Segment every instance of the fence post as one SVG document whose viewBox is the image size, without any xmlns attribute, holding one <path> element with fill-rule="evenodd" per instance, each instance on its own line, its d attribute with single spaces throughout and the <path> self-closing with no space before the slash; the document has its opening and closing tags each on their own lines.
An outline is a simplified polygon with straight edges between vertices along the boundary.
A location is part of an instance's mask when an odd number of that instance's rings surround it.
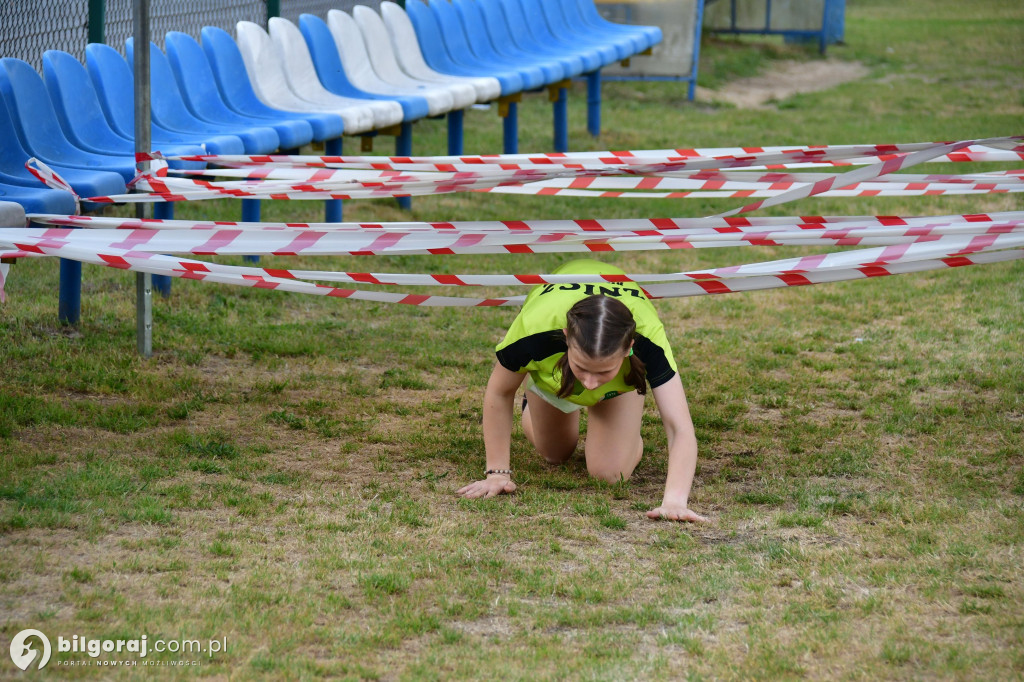
<svg viewBox="0 0 1024 682">
<path fill-rule="evenodd" d="M 267 0 L 267 22 L 269 26 L 269 19 L 280 16 L 280 0 Z"/>
<path fill-rule="evenodd" d="M 104 43 L 105 33 L 105 0 L 89 0 L 88 23 L 88 35 L 87 39 L 89 43 Z"/>
</svg>

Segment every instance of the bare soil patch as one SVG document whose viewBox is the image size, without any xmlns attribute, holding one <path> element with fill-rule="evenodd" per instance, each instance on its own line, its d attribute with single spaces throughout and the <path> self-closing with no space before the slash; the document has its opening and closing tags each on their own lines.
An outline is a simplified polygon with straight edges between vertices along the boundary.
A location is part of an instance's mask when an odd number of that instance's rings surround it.
<svg viewBox="0 0 1024 682">
<path fill-rule="evenodd" d="M 865 78 L 869 72 L 868 68 L 859 62 L 829 59 L 818 61 L 799 61 L 787 60 L 779 61 L 770 72 L 753 77 L 736 80 L 717 90 L 700 87 L 696 88 L 696 99 L 706 102 L 725 102 L 742 109 L 755 109 L 774 108 L 774 104 L 796 94 L 826 90 L 848 82 Z"/>
</svg>

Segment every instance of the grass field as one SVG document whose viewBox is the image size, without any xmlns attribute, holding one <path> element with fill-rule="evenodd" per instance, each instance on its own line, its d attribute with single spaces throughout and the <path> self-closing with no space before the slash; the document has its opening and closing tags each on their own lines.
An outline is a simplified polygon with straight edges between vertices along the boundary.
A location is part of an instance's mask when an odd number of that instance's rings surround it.
<svg viewBox="0 0 1024 682">
<path fill-rule="evenodd" d="M 155 301 L 154 358 L 135 354 L 133 275 L 86 267 L 81 326 L 67 329 L 56 324 L 57 262 L 39 259 L 13 266 L 0 316 L 0 649 L 25 627 L 41 630 L 55 643 L 51 679 L 382 679 L 920 679 L 1007 680 L 1024 678 L 1024 268 L 1020 262 L 817 287 L 659 302 L 697 427 L 700 457 L 691 505 L 713 521 L 699 527 L 647 521 L 643 513 L 660 502 L 666 464 L 665 439 L 652 400 L 644 423 L 645 455 L 632 481 L 614 487 L 588 480 L 581 454 L 558 469 L 533 456 L 520 432 L 512 444 L 518 494 L 490 501 L 462 501 L 453 492 L 482 473 L 481 400 L 494 348 L 516 311 L 426 309 L 368 304 L 176 281 L 171 299 Z M 1015 0 L 848 0 L 845 46 L 830 47 L 830 56 L 865 63 L 871 77 L 753 111 L 689 103 L 676 83 L 606 84 L 603 137 L 594 141 L 585 133 L 585 90 L 577 83 L 570 99 L 573 150 L 751 145 L 910 142 L 1022 134 L 1024 110 L 1024 7 Z M 414 200 L 414 219 L 698 216 L 740 205 L 719 201 L 630 201 L 451 195 Z M 150 661 L 201 660 L 201 667 L 144 669 L 58 667 L 90 656 L 56 651 L 56 638 L 135 639 L 226 639 L 226 650 L 212 655 L 150 654 Z M 565 256 L 272 259 L 273 266 L 419 272 L 550 272 Z M 1007 196 L 818 200 L 780 207 L 773 214 L 940 214 L 1022 209 L 1021 198 Z M 820 58 L 772 38 L 708 40 L 702 51 L 702 81 L 710 87 L 772 68 L 773 60 Z M 607 256 L 628 271 L 673 271 L 765 260 L 808 251 L 764 248 Z M 539 94 L 521 105 L 521 150 L 550 150 L 550 108 Z M 500 122 L 493 110 L 467 114 L 467 152 L 500 152 Z M 404 218 L 390 201 L 348 202 L 348 219 L 382 221 Z M 265 206 L 264 219 L 316 220 L 323 205 L 281 202 Z M 444 153 L 443 121 L 417 123 L 416 153 Z M 225 202 L 183 206 L 179 216 L 237 217 L 238 205 Z M 0 679 L 21 679 L 4 652 Z"/>
</svg>

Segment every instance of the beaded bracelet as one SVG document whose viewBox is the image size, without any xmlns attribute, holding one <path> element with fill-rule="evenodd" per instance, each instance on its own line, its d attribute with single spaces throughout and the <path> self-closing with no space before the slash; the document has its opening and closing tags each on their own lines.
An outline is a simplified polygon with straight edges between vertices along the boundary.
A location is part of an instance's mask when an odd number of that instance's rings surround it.
<svg viewBox="0 0 1024 682">
<path fill-rule="evenodd" d="M 507 474 L 512 475 L 512 469 L 489 469 L 485 471 L 485 476 L 488 476 L 492 474 Z"/>
</svg>

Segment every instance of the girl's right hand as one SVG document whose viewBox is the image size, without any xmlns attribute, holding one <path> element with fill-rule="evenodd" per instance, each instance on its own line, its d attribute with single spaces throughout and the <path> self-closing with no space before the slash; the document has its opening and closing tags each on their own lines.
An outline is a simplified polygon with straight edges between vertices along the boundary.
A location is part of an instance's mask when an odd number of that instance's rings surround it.
<svg viewBox="0 0 1024 682">
<path fill-rule="evenodd" d="M 507 476 L 501 475 L 493 475 L 483 480 L 477 481 L 460 488 L 456 493 L 468 499 L 485 498 L 490 498 L 502 494 L 512 494 L 517 488 L 516 484 Z"/>
</svg>

